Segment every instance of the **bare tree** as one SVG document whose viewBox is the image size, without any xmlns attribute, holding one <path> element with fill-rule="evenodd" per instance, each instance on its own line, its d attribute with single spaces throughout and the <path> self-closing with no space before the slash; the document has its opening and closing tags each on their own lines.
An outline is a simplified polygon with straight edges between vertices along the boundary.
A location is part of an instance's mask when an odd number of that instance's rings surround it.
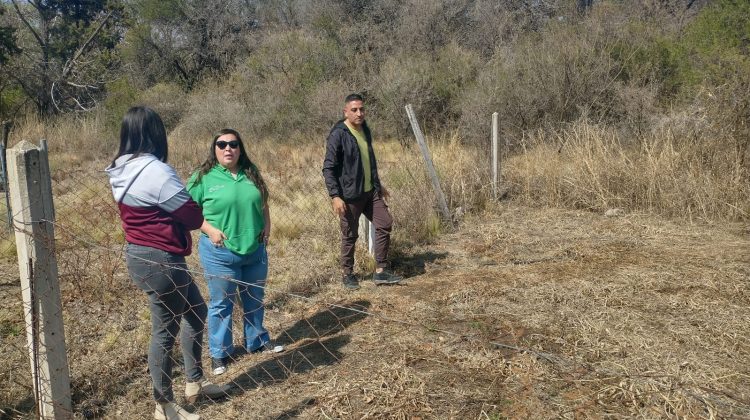
<svg viewBox="0 0 750 420">
<path fill-rule="evenodd" d="M 222 73 L 232 66 L 239 53 L 247 50 L 246 38 L 249 32 L 257 28 L 259 24 L 255 16 L 255 5 L 245 0 L 146 0 L 141 2 L 134 13 L 138 18 L 129 35 L 129 53 L 132 57 L 133 76 L 141 80 L 142 84 L 148 86 L 160 81 L 170 80 L 177 81 L 188 91 L 205 75 Z"/>
<path fill-rule="evenodd" d="M 53 1 L 29 0 L 25 2 L 10 0 L 18 22 L 18 30 L 23 33 L 22 42 L 23 52 L 2 69 L 4 76 L 14 81 L 35 105 L 39 114 L 48 115 L 69 110 L 88 110 L 94 105 L 101 94 L 108 74 L 117 64 L 113 52 L 121 37 L 122 30 L 117 26 L 122 17 L 121 11 L 116 2 L 59 0 Z"/>
</svg>

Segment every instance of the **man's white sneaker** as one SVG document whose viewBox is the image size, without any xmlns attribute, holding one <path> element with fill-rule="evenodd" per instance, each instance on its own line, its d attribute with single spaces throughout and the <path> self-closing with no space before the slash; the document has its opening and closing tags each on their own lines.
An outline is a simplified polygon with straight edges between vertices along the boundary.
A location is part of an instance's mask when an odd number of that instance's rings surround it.
<svg viewBox="0 0 750 420">
<path fill-rule="evenodd" d="M 220 375 L 224 374 L 227 370 L 227 359 L 229 358 L 212 358 L 211 367 L 212 365 L 212 371 L 213 375 Z"/>
<path fill-rule="evenodd" d="M 189 412 L 179 405 L 173 402 L 163 403 L 158 403 L 157 401 L 154 417 L 157 420 L 200 420 L 200 415 Z"/>
<path fill-rule="evenodd" d="M 223 385 L 221 386 L 214 384 L 208 380 L 203 380 L 198 382 L 188 382 L 186 385 L 185 396 L 187 401 L 191 404 L 195 403 L 201 396 L 213 399 L 217 399 L 225 397 L 228 395 L 227 393 L 231 387 L 228 385 Z"/>
<path fill-rule="evenodd" d="M 251 351 L 251 353 L 282 353 L 286 348 L 282 345 L 275 344 L 275 343 L 270 341 L 265 343 L 260 347 L 256 349 Z"/>
</svg>

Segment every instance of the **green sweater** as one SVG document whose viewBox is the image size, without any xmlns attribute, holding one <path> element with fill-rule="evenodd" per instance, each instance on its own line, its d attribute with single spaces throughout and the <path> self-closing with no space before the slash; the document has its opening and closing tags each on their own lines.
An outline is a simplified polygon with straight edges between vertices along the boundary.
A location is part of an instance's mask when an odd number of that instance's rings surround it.
<svg viewBox="0 0 750 420">
<path fill-rule="evenodd" d="M 187 184 L 187 189 L 194 201 L 202 207 L 204 219 L 213 226 L 223 232 L 227 238 L 223 243 L 226 248 L 240 255 L 246 255 L 255 251 L 259 245 L 258 237 L 263 230 L 265 225 L 263 210 L 264 206 L 261 193 L 252 180 L 248 179 L 241 170 L 235 180 L 230 171 L 220 165 L 216 165 L 196 183 L 198 173 L 193 173 Z"/>
</svg>

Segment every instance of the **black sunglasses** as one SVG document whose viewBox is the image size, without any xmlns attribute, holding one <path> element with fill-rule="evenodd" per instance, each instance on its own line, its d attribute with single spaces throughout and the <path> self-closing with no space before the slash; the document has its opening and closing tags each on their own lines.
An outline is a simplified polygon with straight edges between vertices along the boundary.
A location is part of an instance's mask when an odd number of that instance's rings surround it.
<svg viewBox="0 0 750 420">
<path fill-rule="evenodd" d="M 223 150 L 228 146 L 232 149 L 237 149 L 239 146 L 239 141 L 235 140 L 233 141 L 228 141 L 230 142 L 222 141 L 216 141 L 215 145 L 221 150 Z"/>
</svg>

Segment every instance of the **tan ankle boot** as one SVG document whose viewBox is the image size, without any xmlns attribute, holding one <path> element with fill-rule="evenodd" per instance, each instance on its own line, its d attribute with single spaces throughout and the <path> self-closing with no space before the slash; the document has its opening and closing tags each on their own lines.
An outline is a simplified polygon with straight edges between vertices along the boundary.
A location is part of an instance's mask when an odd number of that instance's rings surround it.
<svg viewBox="0 0 750 420">
<path fill-rule="evenodd" d="M 154 417 L 157 420 L 200 420 L 200 415 L 189 412 L 179 405 L 173 402 L 163 403 L 158 403 L 157 401 Z"/>
<path fill-rule="evenodd" d="M 214 384 L 208 380 L 203 380 L 196 382 L 188 382 L 186 385 L 185 396 L 187 401 L 191 404 L 195 403 L 201 396 L 212 399 L 216 399 L 226 397 L 228 392 L 231 387 L 227 385 L 223 385 L 221 386 Z"/>
</svg>

